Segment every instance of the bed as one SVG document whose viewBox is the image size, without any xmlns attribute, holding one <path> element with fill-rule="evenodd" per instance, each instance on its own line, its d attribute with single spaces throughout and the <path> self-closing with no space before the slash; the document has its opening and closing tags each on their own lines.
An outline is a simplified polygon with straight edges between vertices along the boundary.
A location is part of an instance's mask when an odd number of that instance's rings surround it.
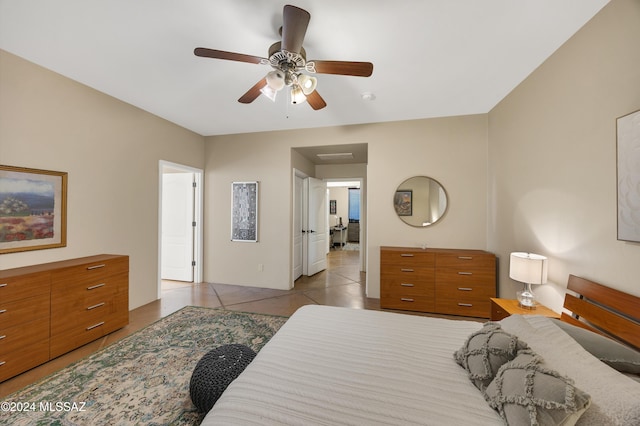
<svg viewBox="0 0 640 426">
<path fill-rule="evenodd" d="M 541 424 L 616 425 L 640 425 L 640 355 L 629 347 L 640 348 L 640 299 L 581 278 L 570 276 L 565 306 L 573 308 L 561 323 L 542 316 L 511 316 L 497 323 L 442 319 L 386 312 L 313 305 L 300 308 L 264 347 L 239 377 L 230 384 L 203 421 L 203 425 L 479 425 L 522 424 L 518 416 L 529 416 Z M 511 374 L 520 375 L 518 360 L 525 359 L 529 365 L 540 364 L 539 371 L 550 372 L 549 380 L 562 380 L 563 386 L 573 386 L 571 392 L 564 390 L 561 396 L 570 395 L 576 406 L 561 410 L 561 421 L 510 410 L 507 383 Z M 493 376 L 481 385 L 469 369 L 473 363 L 470 354 L 473 341 L 488 334 L 492 339 L 509 338 L 518 348 L 518 356 L 492 372 Z M 594 354 L 584 348 L 581 333 L 596 339 L 595 348 L 601 349 L 609 345 L 596 340 L 603 334 L 612 334 L 629 345 L 614 354 Z M 613 358 L 609 364 L 603 362 L 603 356 Z M 595 327 L 598 335 L 584 330 Z"/>
</svg>

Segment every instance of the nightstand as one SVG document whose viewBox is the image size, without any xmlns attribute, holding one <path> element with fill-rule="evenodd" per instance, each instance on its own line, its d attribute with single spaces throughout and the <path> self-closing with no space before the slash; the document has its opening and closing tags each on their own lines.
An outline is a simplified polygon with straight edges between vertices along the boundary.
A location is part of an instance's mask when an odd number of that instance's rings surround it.
<svg viewBox="0 0 640 426">
<path fill-rule="evenodd" d="M 491 298 L 491 321 L 498 321 L 509 316 L 514 314 L 527 315 L 540 315 L 552 318 L 560 318 L 560 314 L 540 304 L 536 304 L 536 309 L 528 309 L 520 307 L 518 301 L 514 299 Z"/>
</svg>

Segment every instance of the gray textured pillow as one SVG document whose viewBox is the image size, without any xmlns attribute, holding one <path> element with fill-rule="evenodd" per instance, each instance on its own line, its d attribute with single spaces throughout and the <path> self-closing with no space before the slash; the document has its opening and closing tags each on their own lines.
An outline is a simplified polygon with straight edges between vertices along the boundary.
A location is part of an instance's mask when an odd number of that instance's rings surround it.
<svg viewBox="0 0 640 426">
<path fill-rule="evenodd" d="M 551 319 L 554 323 L 594 356 L 618 371 L 625 373 L 640 374 L 640 352 L 634 350 L 611 339 L 582 328 L 557 319 Z"/>
<path fill-rule="evenodd" d="M 515 358 L 519 350 L 528 348 L 527 344 L 521 341 L 515 336 L 503 331 L 499 323 L 491 322 L 487 322 L 480 330 L 471 334 L 461 349 L 454 353 L 454 358 L 457 363 L 467 370 L 470 379 L 478 389 L 484 390 L 491 382 L 501 366 L 507 362 Z"/>
<path fill-rule="evenodd" d="M 503 365 L 485 391 L 485 396 L 490 406 L 496 410 L 508 425 L 573 425 L 591 404 L 590 396 L 574 386 L 573 381 L 546 367 L 540 357 L 530 350 L 522 350 L 515 359 Z"/>
</svg>

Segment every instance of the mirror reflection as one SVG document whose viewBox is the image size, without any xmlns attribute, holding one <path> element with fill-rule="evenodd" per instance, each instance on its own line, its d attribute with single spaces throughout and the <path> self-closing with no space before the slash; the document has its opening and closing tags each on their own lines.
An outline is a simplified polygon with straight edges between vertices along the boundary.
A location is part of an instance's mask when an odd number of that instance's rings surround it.
<svg viewBox="0 0 640 426">
<path fill-rule="evenodd" d="M 417 227 L 423 227 L 431 225 L 435 223 L 442 218 L 447 209 L 447 195 L 445 190 L 441 184 L 434 179 L 424 176 L 416 176 L 408 179 L 399 185 L 394 196 L 394 208 L 399 218 L 409 225 Z"/>
</svg>

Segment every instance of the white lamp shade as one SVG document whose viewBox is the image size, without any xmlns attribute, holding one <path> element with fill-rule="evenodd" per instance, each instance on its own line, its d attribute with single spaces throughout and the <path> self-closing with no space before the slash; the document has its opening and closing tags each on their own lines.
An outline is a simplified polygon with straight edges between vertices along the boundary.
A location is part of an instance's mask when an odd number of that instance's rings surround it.
<svg viewBox="0 0 640 426">
<path fill-rule="evenodd" d="M 514 280 L 525 283 L 532 284 L 543 284 L 547 282 L 547 258 L 544 256 L 530 253 L 518 252 L 513 252 L 510 256 L 510 264 L 509 277 Z"/>
<path fill-rule="evenodd" d="M 317 78 L 308 76 L 304 74 L 300 74 L 298 77 L 298 82 L 304 94 L 307 95 L 311 94 L 315 90 L 317 86 Z"/>
<path fill-rule="evenodd" d="M 285 83 L 284 76 L 281 72 L 277 71 L 270 71 L 266 76 L 267 85 L 271 89 L 276 92 L 280 90 L 284 87 Z"/>
<path fill-rule="evenodd" d="M 298 104 L 302 103 L 306 101 L 306 97 L 303 92 L 299 85 L 293 85 L 291 89 L 291 103 L 294 104 Z"/>
<path fill-rule="evenodd" d="M 260 89 L 260 92 L 274 102 L 276 101 L 276 97 L 278 92 L 270 87 L 271 86 L 267 85 Z"/>
</svg>

